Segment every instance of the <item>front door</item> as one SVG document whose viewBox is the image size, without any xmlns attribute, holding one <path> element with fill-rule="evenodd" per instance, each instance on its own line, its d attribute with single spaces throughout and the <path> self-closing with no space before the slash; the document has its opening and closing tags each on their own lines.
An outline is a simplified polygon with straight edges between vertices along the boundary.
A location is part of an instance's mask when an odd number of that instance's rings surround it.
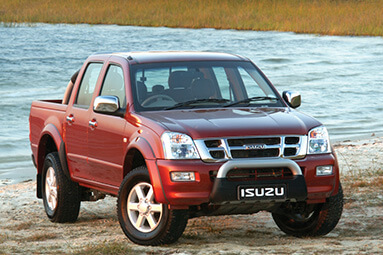
<svg viewBox="0 0 383 255">
<path fill-rule="evenodd" d="M 119 187 L 123 177 L 124 154 L 126 147 L 126 142 L 123 137 L 126 121 L 123 117 L 91 112 L 89 120 L 88 147 L 89 163 L 94 177 L 97 182 L 116 187 Z M 118 65 L 111 64 L 108 68 L 99 95 L 102 96 L 116 96 L 119 98 L 120 108 L 126 109 L 126 100 L 123 71 L 122 68 Z"/>
</svg>

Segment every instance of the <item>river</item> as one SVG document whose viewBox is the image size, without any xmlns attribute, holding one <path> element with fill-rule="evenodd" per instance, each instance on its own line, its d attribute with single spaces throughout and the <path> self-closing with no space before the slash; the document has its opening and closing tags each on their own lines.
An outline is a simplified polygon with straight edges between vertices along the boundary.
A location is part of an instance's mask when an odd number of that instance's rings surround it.
<svg viewBox="0 0 383 255">
<path fill-rule="evenodd" d="M 30 156 L 28 116 L 31 102 L 38 99 L 57 99 L 62 97 L 68 80 L 90 54 L 100 52 L 163 50 L 191 50 L 229 52 L 246 56 L 253 60 L 269 78 L 279 91 L 290 90 L 299 91 L 302 95 L 302 105 L 299 110 L 315 117 L 327 126 L 332 140 L 351 140 L 383 135 L 383 37 L 350 37 L 324 36 L 290 33 L 203 29 L 155 28 L 110 25 L 22 24 L 9 26 L 0 23 L 0 178 L 3 184 L 34 178 L 35 170 L 31 162 Z"/>
</svg>

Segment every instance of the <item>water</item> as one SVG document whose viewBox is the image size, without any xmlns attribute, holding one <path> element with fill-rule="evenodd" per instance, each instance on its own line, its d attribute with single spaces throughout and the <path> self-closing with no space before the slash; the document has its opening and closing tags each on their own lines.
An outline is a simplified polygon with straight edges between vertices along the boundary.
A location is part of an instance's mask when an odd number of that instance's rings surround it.
<svg viewBox="0 0 383 255">
<path fill-rule="evenodd" d="M 368 137 L 374 134 L 378 136 L 383 134 L 383 50 L 383 37 L 342 37 L 309 35 L 289 33 L 202 29 L 151 28 L 108 25 L 57 25 L 37 24 L 32 26 L 20 25 L 13 27 L 5 27 L 0 24 L 0 179 L 8 179 L 4 183 L 34 178 L 35 170 L 30 159 L 31 154 L 28 137 L 28 117 L 31 101 L 38 99 L 58 99 L 62 97 L 69 79 L 90 54 L 97 52 L 150 50 L 195 50 L 228 52 L 246 56 L 253 60 L 264 72 L 280 92 L 287 90 L 299 91 L 302 95 L 303 101 L 300 110 L 317 118 L 328 127 L 332 140 L 347 140 Z"/>
</svg>

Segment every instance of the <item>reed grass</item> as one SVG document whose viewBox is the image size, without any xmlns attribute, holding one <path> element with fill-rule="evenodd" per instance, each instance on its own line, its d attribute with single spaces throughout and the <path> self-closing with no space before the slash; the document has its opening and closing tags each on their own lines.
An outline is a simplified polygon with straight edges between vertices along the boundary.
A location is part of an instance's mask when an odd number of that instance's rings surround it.
<svg viewBox="0 0 383 255">
<path fill-rule="evenodd" d="M 189 1 L 177 0 L 79 0 L 0 0 L 0 21 L 4 23 L 32 23 L 36 22 L 51 23 L 76 23 L 134 25 L 139 26 L 201 28 L 231 29 L 269 31 L 269 30 L 336 35 L 360 35 L 383 36 L 383 0 L 208 0 L 193 0 Z"/>
</svg>

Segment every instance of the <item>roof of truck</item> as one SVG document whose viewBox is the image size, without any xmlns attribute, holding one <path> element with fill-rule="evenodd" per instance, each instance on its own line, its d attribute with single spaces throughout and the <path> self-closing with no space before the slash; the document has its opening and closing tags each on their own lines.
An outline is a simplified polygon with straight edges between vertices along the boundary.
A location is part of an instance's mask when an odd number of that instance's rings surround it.
<svg viewBox="0 0 383 255">
<path fill-rule="evenodd" d="M 226 53 L 212 52 L 185 51 L 147 51 L 145 52 L 119 52 L 107 54 L 105 55 L 111 55 L 120 57 L 125 58 L 130 62 L 135 63 L 149 63 L 162 62 L 185 61 L 248 61 L 248 59 L 244 57 L 238 55 Z"/>
</svg>

